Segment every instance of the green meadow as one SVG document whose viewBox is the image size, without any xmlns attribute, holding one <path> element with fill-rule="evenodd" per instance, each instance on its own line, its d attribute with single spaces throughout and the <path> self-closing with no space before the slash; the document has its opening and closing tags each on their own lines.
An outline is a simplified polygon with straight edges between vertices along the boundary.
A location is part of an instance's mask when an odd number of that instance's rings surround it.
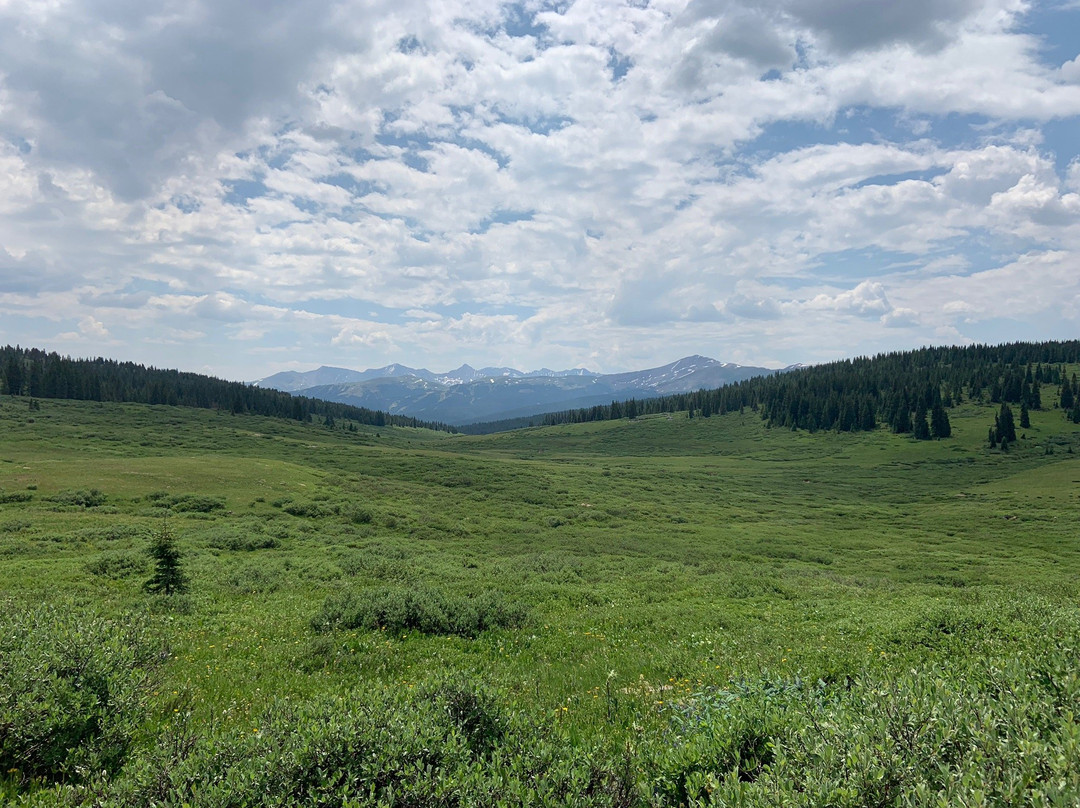
<svg viewBox="0 0 1080 808">
<path fill-rule="evenodd" d="M 1055 408 L 1031 413 L 1032 425 L 1007 452 L 986 447 L 996 405 L 967 402 L 951 410 L 952 438 L 920 442 L 885 430 L 844 434 L 768 429 L 754 411 L 688 420 L 685 413 L 466 436 L 415 429 L 321 424 L 171 407 L 3 397 L 0 410 L 0 803 L 16 805 L 1075 805 L 1080 798 L 1080 682 L 1080 429 Z M 170 596 L 145 591 L 155 567 L 147 549 L 162 533 L 174 537 L 187 590 Z"/>
</svg>

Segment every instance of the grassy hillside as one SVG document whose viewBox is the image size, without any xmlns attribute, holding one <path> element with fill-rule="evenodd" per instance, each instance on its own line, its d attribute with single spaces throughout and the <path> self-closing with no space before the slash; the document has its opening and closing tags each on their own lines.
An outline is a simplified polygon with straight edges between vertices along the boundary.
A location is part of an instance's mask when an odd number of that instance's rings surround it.
<svg viewBox="0 0 1080 808">
<path fill-rule="evenodd" d="M 996 800 L 1076 799 L 1080 791 L 1080 686 L 1073 670 L 1078 639 L 1080 429 L 1057 410 L 1032 412 L 1032 425 L 1007 453 L 985 448 L 996 407 L 969 402 L 950 411 L 954 437 L 928 443 L 885 431 L 838 434 L 769 429 L 751 412 L 690 420 L 679 414 L 561 426 L 476 437 L 388 427 L 347 431 L 285 420 L 171 407 L 4 398 L 0 399 L 0 638 L 0 800 L 39 804 L 192 805 L 315 804 L 665 804 L 949 804 L 980 787 Z M 150 539 L 164 529 L 176 537 L 190 590 L 181 596 L 148 595 Z"/>
</svg>

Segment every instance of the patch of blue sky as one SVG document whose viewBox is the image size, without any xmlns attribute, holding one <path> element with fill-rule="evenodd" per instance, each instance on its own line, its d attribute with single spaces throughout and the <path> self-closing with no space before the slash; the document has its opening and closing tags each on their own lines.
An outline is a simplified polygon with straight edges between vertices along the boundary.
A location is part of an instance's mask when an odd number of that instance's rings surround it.
<svg viewBox="0 0 1080 808">
<path fill-rule="evenodd" d="M 574 119 L 568 116 L 562 115 L 522 116 L 507 115 L 500 110 L 499 117 L 502 122 L 515 126 L 526 128 L 536 134 L 545 136 L 574 124 Z"/>
<path fill-rule="evenodd" d="M 279 170 L 286 166 L 293 153 L 293 150 L 276 147 L 266 146 L 260 146 L 257 151 L 258 155 L 269 168 Z"/>
<path fill-rule="evenodd" d="M 0 345 L 34 345 L 46 350 L 58 350 L 53 340 L 57 333 L 58 324 L 50 320 L 46 320 L 42 317 L 25 315 L 9 307 L 5 309 L 4 316 L 0 320 Z"/>
<path fill-rule="evenodd" d="M 875 248 L 845 250 L 819 255 L 809 273 L 818 281 L 842 286 L 855 285 L 864 280 L 879 277 L 891 268 L 896 268 L 910 265 L 913 259 L 912 255 L 897 251 L 880 250 Z"/>
<path fill-rule="evenodd" d="M 609 49 L 608 68 L 611 72 L 613 81 L 617 82 L 625 76 L 633 65 L 633 61 L 628 57 L 611 48 Z"/>
<path fill-rule="evenodd" d="M 839 251 L 820 255 L 806 273 L 780 283 L 794 288 L 806 284 L 808 276 L 818 282 L 841 286 L 853 286 L 864 280 L 877 278 L 885 275 L 898 276 L 952 275 L 966 276 L 998 268 L 1013 261 L 1028 245 L 1002 240 L 999 235 L 977 233 L 970 236 L 948 240 L 938 244 L 929 252 L 916 255 L 904 252 L 866 248 Z M 953 256 L 961 256 L 961 261 L 950 260 Z"/>
<path fill-rule="evenodd" d="M 961 121 L 950 121 L 940 118 L 908 117 L 898 108 L 888 108 L 860 105 L 841 109 L 831 127 L 840 142 L 853 143 L 896 142 L 908 142 L 930 136 L 939 141 L 949 141 L 970 136 L 970 128 Z"/>
<path fill-rule="evenodd" d="M 538 21 L 536 13 L 523 3 L 515 3 L 506 5 L 501 29 L 510 37 L 519 37 L 532 36 L 538 40 L 542 40 L 549 35 L 549 30 L 546 25 Z"/>
<path fill-rule="evenodd" d="M 813 145 L 825 145 L 879 143 L 906 143 L 926 139 L 932 140 L 946 147 L 954 148 L 967 144 L 975 145 L 986 136 L 986 119 L 981 116 L 955 115 L 938 118 L 917 118 L 923 126 L 917 126 L 914 120 L 905 117 L 900 110 L 860 106 L 842 110 L 833 121 L 827 124 L 809 120 L 791 120 L 777 121 L 767 124 L 756 138 L 744 145 L 741 151 L 743 158 L 753 163 Z"/>
<path fill-rule="evenodd" d="M 1074 117 L 1066 119 L 1047 122 L 1040 127 L 1044 139 L 1039 151 L 1054 155 L 1056 170 L 1063 175 L 1070 163 L 1080 155 L 1080 118 Z"/>
<path fill-rule="evenodd" d="M 414 35 L 410 34 L 401 38 L 397 44 L 397 49 L 400 53 L 409 54 L 422 51 L 423 46 L 419 39 Z"/>
<path fill-rule="evenodd" d="M 237 206 L 244 206 L 249 200 L 264 196 L 268 193 L 268 189 L 261 179 L 252 180 L 248 179 L 226 179 L 221 182 L 226 191 L 223 200 L 226 204 Z"/>
<path fill-rule="evenodd" d="M 502 33 L 512 37 L 533 37 L 536 41 L 539 49 L 543 49 L 551 41 L 549 28 L 537 19 L 537 12 L 554 8 L 551 4 L 545 3 L 541 9 L 533 3 L 519 3 L 507 3 L 503 8 L 502 20 L 494 24 L 484 24 L 475 19 L 462 19 L 457 22 L 468 30 L 492 39 Z"/>
<path fill-rule="evenodd" d="M 1041 40 L 1040 57 L 1047 66 L 1057 67 L 1065 62 L 1076 58 L 1080 51 L 1080 7 L 1074 2 L 1063 0 L 1048 0 L 1047 2 L 1033 3 L 1021 22 L 1020 29 L 1037 37 Z"/>
<path fill-rule="evenodd" d="M 122 291 L 123 294 L 132 295 L 143 293 L 156 294 L 171 294 L 174 290 L 165 282 L 148 278 L 134 277 L 125 285 Z"/>
<path fill-rule="evenodd" d="M 812 144 L 834 145 L 849 140 L 833 127 L 812 121 L 792 120 L 782 120 L 767 124 L 753 140 L 744 145 L 741 154 L 754 162 L 800 149 Z"/>
<path fill-rule="evenodd" d="M 188 214 L 198 211 L 201 207 L 201 201 L 196 197 L 186 194 L 179 194 L 172 197 L 170 201 L 175 207 L 183 213 Z"/>
<path fill-rule="evenodd" d="M 29 154 L 32 150 L 32 144 L 22 136 L 17 134 L 10 134 L 5 136 L 5 139 L 10 143 L 22 154 Z"/>
<path fill-rule="evenodd" d="M 323 209 L 323 205 L 309 198 L 294 195 L 290 197 L 290 200 L 295 207 L 305 213 L 310 215 L 314 215 L 318 213 Z"/>
<path fill-rule="evenodd" d="M 362 164 L 374 160 L 382 159 L 381 156 L 375 154 L 367 148 L 361 147 L 344 150 L 344 155 L 357 164 Z"/>
<path fill-rule="evenodd" d="M 376 321 L 391 324 L 404 324 L 412 320 L 404 315 L 404 310 L 387 307 L 370 300 L 340 297 L 329 298 L 310 298 L 291 305 L 292 309 L 324 316 L 334 316 Z M 278 305 L 266 299 L 267 305 Z"/>
<path fill-rule="evenodd" d="M 819 255 L 813 265 L 808 268 L 808 272 L 799 278 L 799 285 L 805 284 L 809 276 L 818 282 L 843 287 L 852 287 L 865 280 L 877 278 L 883 275 L 897 272 L 914 271 L 939 256 L 936 252 L 933 256 L 915 256 L 909 253 L 871 248 L 861 248 L 840 251 Z"/>
<path fill-rule="evenodd" d="M 890 174 L 884 174 L 872 176 L 852 185 L 852 189 L 880 185 L 887 186 L 895 185 L 902 182 L 915 180 L 926 182 L 930 182 L 936 177 L 947 173 L 943 168 L 921 171 L 914 171 Z"/>
<path fill-rule="evenodd" d="M 509 158 L 506 154 L 495 149 L 488 144 L 482 141 L 470 138 L 459 138 L 455 141 L 460 147 L 481 152 L 495 160 L 501 170 L 509 165 Z"/>
<path fill-rule="evenodd" d="M 498 305 L 469 301 L 451 304 L 431 305 L 406 309 L 388 307 L 367 299 L 345 298 L 338 297 L 331 299 L 312 298 L 292 305 L 291 308 L 318 315 L 353 318 L 394 325 L 402 325 L 412 323 L 418 319 L 417 312 L 421 310 L 446 319 L 459 319 L 467 314 L 491 316 L 508 315 L 521 319 L 525 319 L 535 314 L 537 309 L 522 305 Z M 270 305 L 281 305 L 267 299 L 252 300 Z"/>
<path fill-rule="evenodd" d="M 491 216 L 485 218 L 474 228 L 470 232 L 474 234 L 483 234 L 488 232 L 492 226 L 511 224 L 517 222 L 528 221 L 532 221 L 534 217 L 534 211 L 516 210 L 498 210 Z"/>
<path fill-rule="evenodd" d="M 1045 311 L 1042 316 L 1035 318 L 1014 319 L 1005 316 L 974 320 L 970 322 L 957 321 L 956 326 L 963 336 L 978 343 L 995 344 L 1018 341 L 1070 340 L 1075 338 L 1075 321 Z M 1002 311 L 1008 311 L 1008 300 L 1002 300 Z M 955 341 L 950 337 L 949 342 Z"/>
<path fill-rule="evenodd" d="M 464 301 L 452 304 L 432 305 L 424 306 L 423 310 L 432 312 L 446 318 L 453 319 L 459 319 L 467 314 L 489 316 L 512 316 L 522 321 L 536 314 L 537 310 L 533 307 L 517 304 L 491 304 L 474 301 Z"/>
<path fill-rule="evenodd" d="M 402 150 L 399 158 L 403 163 L 412 168 L 426 173 L 429 169 L 429 160 L 421 152 L 432 150 L 435 141 L 425 135 L 419 134 L 401 134 L 383 129 L 376 137 L 376 141 L 382 145 L 397 148 Z"/>
<path fill-rule="evenodd" d="M 380 194 L 385 193 L 385 187 L 378 183 L 368 180 L 360 180 L 347 173 L 341 173 L 318 178 L 318 182 L 342 188 L 348 191 L 355 197 L 361 197 L 373 194 Z"/>
</svg>

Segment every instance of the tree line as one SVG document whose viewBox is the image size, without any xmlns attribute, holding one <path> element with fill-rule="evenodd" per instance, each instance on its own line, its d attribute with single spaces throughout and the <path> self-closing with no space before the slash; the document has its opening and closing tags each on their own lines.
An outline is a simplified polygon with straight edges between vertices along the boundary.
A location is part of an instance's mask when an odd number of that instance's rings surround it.
<svg viewBox="0 0 1080 808">
<path fill-rule="evenodd" d="M 407 416 L 300 396 L 199 374 L 162 369 L 102 358 L 77 359 L 33 348 L 6 346 L 0 349 L 0 393 L 38 398 L 70 399 L 101 402 L 119 402 L 179 406 L 228 411 L 235 414 L 253 414 L 304 421 L 320 418 L 331 424 L 340 421 L 375 426 L 405 426 L 454 432 L 454 428 L 443 423 L 423 421 Z"/>
<path fill-rule="evenodd" d="M 749 410 L 757 413 L 771 427 L 811 431 L 826 430 L 846 432 L 867 431 L 884 424 L 898 434 L 909 433 L 918 438 L 948 437 L 951 432 L 947 411 L 967 398 L 1020 405 L 1024 411 L 1043 409 L 1041 386 L 1060 385 L 1058 404 L 1074 422 L 1080 423 L 1080 385 L 1066 374 L 1064 366 L 1080 362 L 1080 340 L 925 348 L 843 360 L 750 379 L 718 388 L 551 413 L 535 418 L 544 425 L 610 420 L 659 413 L 687 412 L 691 418 Z"/>
</svg>

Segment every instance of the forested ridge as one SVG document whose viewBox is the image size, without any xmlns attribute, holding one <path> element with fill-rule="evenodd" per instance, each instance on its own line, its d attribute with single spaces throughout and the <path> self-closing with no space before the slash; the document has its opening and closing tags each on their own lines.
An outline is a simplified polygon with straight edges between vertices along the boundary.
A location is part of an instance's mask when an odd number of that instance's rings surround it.
<svg viewBox="0 0 1080 808">
<path fill-rule="evenodd" d="M 896 433 L 911 433 L 920 438 L 949 436 L 948 410 L 967 399 L 1019 405 L 1025 411 L 1059 405 L 1075 423 L 1080 423 L 1080 385 L 1064 366 L 1080 362 L 1080 341 L 926 348 L 847 359 L 739 382 L 714 389 L 623 401 L 497 423 L 473 425 L 463 431 L 489 432 L 535 424 L 546 425 L 611 420 L 650 414 L 684 412 L 695 418 L 751 409 L 771 427 L 849 432 L 873 430 L 883 423 Z M 37 349 L 6 346 L 0 349 L 0 393 L 33 397 L 183 406 L 303 420 L 319 417 L 331 424 L 341 421 L 378 426 L 404 426 L 458 431 L 445 424 L 276 391 L 202 375 L 101 358 L 77 359 Z M 1056 385 L 1059 393 L 1054 401 L 1042 402 L 1041 386 Z"/>
<path fill-rule="evenodd" d="M 102 358 L 77 359 L 38 349 L 6 346 L 0 349 L 0 393 L 33 397 L 180 406 L 228 411 L 237 414 L 248 413 L 303 421 L 318 416 L 331 424 L 341 421 L 377 426 L 403 426 L 455 431 L 447 425 L 323 400 L 304 397 L 193 373 L 162 369 Z"/>
<path fill-rule="evenodd" d="M 1019 405 L 1028 410 L 1044 409 L 1040 387 L 1047 384 L 1059 386 L 1058 402 L 1044 402 L 1065 408 L 1071 420 L 1080 424 L 1080 385 L 1065 372 L 1065 365 L 1080 362 L 1080 341 L 1051 342 L 928 348 L 843 360 L 753 379 L 714 389 L 550 413 L 535 420 L 545 425 L 608 420 L 658 413 L 688 412 L 693 418 L 749 409 L 758 413 L 772 427 L 849 432 L 872 430 L 884 423 L 896 433 L 911 433 L 920 438 L 949 436 L 947 410 L 968 398 Z"/>
</svg>

